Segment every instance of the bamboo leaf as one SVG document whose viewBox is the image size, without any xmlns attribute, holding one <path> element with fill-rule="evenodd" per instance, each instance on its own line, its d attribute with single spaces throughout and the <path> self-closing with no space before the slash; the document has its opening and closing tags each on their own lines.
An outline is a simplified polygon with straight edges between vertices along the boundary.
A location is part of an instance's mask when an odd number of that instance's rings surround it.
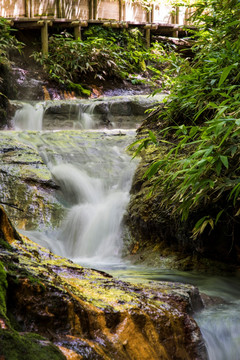
<svg viewBox="0 0 240 360">
<path fill-rule="evenodd" d="M 159 161 L 153 163 L 145 173 L 144 172 L 143 178 L 146 178 L 146 176 L 149 180 L 153 175 L 155 175 L 157 171 L 158 171 L 160 167 L 164 162 L 163 160 L 159 160 Z"/>
<path fill-rule="evenodd" d="M 226 156 L 220 155 L 220 159 L 225 167 L 228 169 L 228 157 Z"/>
<path fill-rule="evenodd" d="M 216 217 L 215 221 L 215 225 L 216 225 L 220 217 L 224 211 L 224 209 L 220 210 L 222 211 L 219 211 Z"/>
<path fill-rule="evenodd" d="M 219 159 L 216 164 L 216 172 L 218 176 L 220 175 L 222 168 L 222 163 Z"/>
<path fill-rule="evenodd" d="M 229 66 L 228 66 L 223 69 L 218 85 L 218 87 L 222 87 L 221 86 L 224 82 L 228 76 L 230 72 L 235 66 L 234 64 Z"/>
<path fill-rule="evenodd" d="M 156 144 L 157 144 L 157 139 L 153 132 L 150 130 L 149 132 L 149 136 L 153 143 Z"/>
</svg>

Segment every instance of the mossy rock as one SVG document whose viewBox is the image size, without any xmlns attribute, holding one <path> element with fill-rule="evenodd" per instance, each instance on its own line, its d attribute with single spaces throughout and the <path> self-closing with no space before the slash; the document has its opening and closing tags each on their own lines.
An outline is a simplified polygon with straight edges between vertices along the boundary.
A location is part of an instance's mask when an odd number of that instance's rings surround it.
<svg viewBox="0 0 240 360">
<path fill-rule="evenodd" d="M 190 213 L 187 220 L 182 221 L 181 215 L 177 211 L 177 207 L 179 203 L 166 206 L 165 200 L 166 194 L 166 190 L 161 182 L 161 170 L 150 179 L 144 178 L 144 174 L 151 164 L 166 156 L 168 149 L 166 144 L 156 146 L 151 145 L 141 152 L 141 157 L 133 179 L 130 199 L 125 220 L 129 230 L 126 235 L 127 243 L 127 249 L 125 249 L 125 254 L 129 253 L 129 258 L 133 259 L 135 263 L 144 263 L 150 266 L 159 266 L 167 261 L 170 268 L 185 270 L 194 270 L 212 273 L 235 272 L 240 262 L 239 246 L 238 241 L 233 241 L 229 235 L 232 231 L 231 222 L 226 224 L 220 220 L 214 230 L 209 232 L 210 228 L 206 227 L 205 231 L 197 238 L 195 239 L 192 231 L 197 221 L 207 213 L 211 213 L 218 205 L 220 210 L 226 205 L 214 202 L 203 205 Z M 143 138 L 148 136 L 149 129 L 153 130 L 157 136 L 159 130 L 161 130 L 161 121 L 155 118 L 150 116 L 142 125 L 138 132 L 138 138 Z M 234 233 L 238 233 L 239 229 L 239 225 L 234 227 Z M 154 252 L 153 249 L 158 244 L 158 252 Z M 133 252 L 137 245 L 139 250 Z M 158 180 L 158 186 L 155 185 Z"/>
<path fill-rule="evenodd" d="M 201 300 L 197 289 L 191 285 L 162 282 L 154 284 L 134 285 L 118 280 L 103 272 L 84 268 L 66 259 L 54 255 L 46 249 L 34 243 L 25 237 L 14 239 L 11 234 L 15 232 L 10 229 L 9 236 L 4 236 L 11 245 L 11 249 L 4 247 L 0 250 L 0 260 L 4 266 L 3 277 L 4 289 L 7 281 L 6 297 L 7 319 L 1 318 L 0 342 L 2 354 L 7 360 L 20 359 L 24 352 L 24 359 L 34 359 L 33 352 L 41 359 L 60 359 L 65 358 L 58 351 L 55 346 L 69 359 L 134 360 L 160 360 L 177 359 L 181 360 L 207 359 L 206 353 L 200 331 L 196 323 L 189 314 L 202 306 Z M 37 338 L 33 333 L 44 337 L 44 339 Z M 12 343 L 17 345 L 13 348 L 8 344 Z"/>
<path fill-rule="evenodd" d="M 1 162 L 0 171 L 1 195 L 1 203 L 7 206 L 9 215 L 16 226 L 25 229 L 34 229 L 47 226 L 52 227 L 57 227 L 63 216 L 64 210 L 60 203 L 56 200 L 55 192 L 58 187 L 52 179 L 51 173 L 43 161 L 35 145 L 30 145 L 28 138 L 25 134 L 20 138 L 18 132 L 8 132 L 0 132 L 0 158 Z M 32 132 L 32 138 L 35 137 L 35 143 L 39 142 L 38 134 Z"/>
<path fill-rule="evenodd" d="M 56 360 L 66 360 L 66 358 L 60 350 L 54 345 L 44 338 L 38 335 L 32 334 L 20 334 L 12 330 L 0 329 L 0 355 L 6 360 Z"/>
</svg>

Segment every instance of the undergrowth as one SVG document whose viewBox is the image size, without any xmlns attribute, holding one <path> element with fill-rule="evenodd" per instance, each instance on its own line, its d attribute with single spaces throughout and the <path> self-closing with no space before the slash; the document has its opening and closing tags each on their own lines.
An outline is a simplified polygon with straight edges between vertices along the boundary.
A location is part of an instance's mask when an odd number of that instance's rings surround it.
<svg viewBox="0 0 240 360">
<path fill-rule="evenodd" d="M 94 26 L 86 30 L 82 40 L 78 39 L 74 39 L 72 35 L 66 32 L 51 36 L 49 40 L 49 53 L 47 57 L 43 56 L 41 52 L 33 52 L 34 59 L 45 67 L 51 78 L 60 84 L 67 86 L 70 89 L 79 90 L 78 93 L 84 93 L 84 89 L 81 85 L 95 79 L 100 81 L 111 80 L 116 80 L 118 81 L 127 80 L 134 84 L 147 84 L 154 87 L 157 83 L 162 86 L 167 86 L 169 79 L 169 75 L 165 75 L 164 69 L 171 68 L 172 64 L 177 62 L 170 60 L 174 53 L 171 49 L 164 48 L 162 44 L 156 43 L 149 49 L 146 48 L 144 38 L 141 33 L 137 28 L 129 29 L 118 29 L 104 28 L 101 26 Z M 84 95 L 89 95 L 86 91 Z"/>
<path fill-rule="evenodd" d="M 198 26 L 198 31 L 192 34 L 195 44 L 193 48 L 195 55 L 191 64 L 187 60 L 172 85 L 171 95 L 167 100 L 164 107 L 159 109 L 157 121 L 160 125 L 160 131 L 155 135 L 150 132 L 148 138 L 138 140 L 132 147 L 137 146 L 136 155 L 151 142 L 160 147 L 163 141 L 168 146 L 165 156 L 151 164 L 143 177 L 150 179 L 157 176 L 153 189 L 164 193 L 161 204 L 162 208 L 171 208 L 173 215 L 180 216 L 183 222 L 194 214 L 199 213 L 199 217 L 192 231 L 194 240 L 204 232 L 209 233 L 221 223 L 226 225 L 232 232 L 231 240 L 235 241 L 235 228 L 239 226 L 240 208 L 240 149 L 239 145 L 240 129 L 240 75 L 239 71 L 240 55 L 240 2 L 236 0 L 225 1 L 215 0 L 201 0 L 194 4 L 195 10 L 193 19 Z"/>
</svg>

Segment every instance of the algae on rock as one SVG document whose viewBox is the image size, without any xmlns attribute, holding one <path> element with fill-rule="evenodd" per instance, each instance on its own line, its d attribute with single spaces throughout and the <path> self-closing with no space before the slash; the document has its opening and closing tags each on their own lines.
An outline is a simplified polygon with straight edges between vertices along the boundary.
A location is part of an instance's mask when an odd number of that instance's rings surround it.
<svg viewBox="0 0 240 360">
<path fill-rule="evenodd" d="M 20 359 L 22 347 L 17 345 L 12 358 L 7 355 L 9 343 L 15 335 L 19 344 L 23 340 L 22 335 L 38 346 L 36 353 L 40 352 L 39 346 L 52 346 L 47 350 L 53 352 L 56 359 L 61 358 L 55 347 L 56 345 L 67 359 L 99 359 L 118 360 L 181 359 L 188 360 L 207 359 L 206 353 L 198 326 L 189 314 L 196 307 L 200 309 L 202 305 L 197 289 L 190 285 L 186 285 L 169 283 L 141 285 L 134 285 L 116 280 L 111 276 L 103 272 L 84 268 L 66 259 L 54 255 L 46 249 L 24 237 L 15 239 L 5 235 L 5 239 L 10 240 L 11 248 L 4 241 L 0 246 L 0 259 L 6 272 L 8 284 L 6 302 L 9 325 L 6 329 L 3 325 L 0 331 L 0 352 L 7 360 Z M 33 348 L 29 346 L 29 353 L 25 347 L 26 359 L 30 359 L 30 355 Z M 33 333 L 42 336 L 46 339 L 34 338 Z M 0 215 L 2 218 L 5 214 L 2 208 Z M 4 316 L 0 315 L 1 321 L 5 321 Z M 40 359 L 48 359 L 41 354 Z M 9 220 L 4 216 L 4 222 Z M 11 228 L 9 221 L 7 228 Z"/>
<path fill-rule="evenodd" d="M 6 205 L 12 220 L 17 227 L 24 229 L 34 229 L 46 225 L 56 227 L 59 223 L 63 214 L 63 208 L 58 202 L 55 197 L 55 192 L 57 185 L 52 181 L 51 173 L 43 161 L 36 148 L 26 143 L 21 139 L 19 139 L 17 132 L 0 132 L 0 188 L 1 192 L 0 199 L 0 203 Z"/>
</svg>

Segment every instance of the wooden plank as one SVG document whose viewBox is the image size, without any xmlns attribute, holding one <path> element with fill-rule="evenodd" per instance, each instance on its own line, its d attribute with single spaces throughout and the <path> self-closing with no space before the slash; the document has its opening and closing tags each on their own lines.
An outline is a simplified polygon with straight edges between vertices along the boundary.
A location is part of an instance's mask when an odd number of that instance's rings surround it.
<svg viewBox="0 0 240 360">
<path fill-rule="evenodd" d="M 13 20 L 14 26 L 15 28 L 22 29 L 28 29 L 41 28 L 45 26 L 45 22 L 47 22 L 48 26 L 52 26 L 53 24 L 53 22 L 49 20 L 32 19 L 28 21 L 26 19 L 24 20 L 15 20 L 17 19 Z"/>
</svg>

